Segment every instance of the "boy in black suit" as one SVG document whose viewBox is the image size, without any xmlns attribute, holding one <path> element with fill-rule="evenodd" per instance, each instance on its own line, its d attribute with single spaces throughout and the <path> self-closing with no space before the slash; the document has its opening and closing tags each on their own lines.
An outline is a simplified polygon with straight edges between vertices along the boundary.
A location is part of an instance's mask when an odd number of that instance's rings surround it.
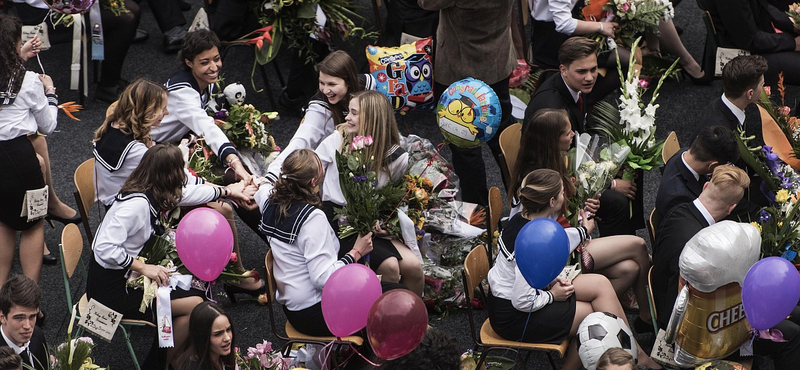
<svg viewBox="0 0 800 370">
<path fill-rule="evenodd" d="M 39 311 L 41 291 L 37 283 L 23 275 L 16 275 L 0 287 L 0 347 L 7 346 L 22 357 L 23 364 L 38 370 L 49 370 L 49 360 L 46 353 L 46 343 L 43 332 L 35 325 Z"/>
</svg>

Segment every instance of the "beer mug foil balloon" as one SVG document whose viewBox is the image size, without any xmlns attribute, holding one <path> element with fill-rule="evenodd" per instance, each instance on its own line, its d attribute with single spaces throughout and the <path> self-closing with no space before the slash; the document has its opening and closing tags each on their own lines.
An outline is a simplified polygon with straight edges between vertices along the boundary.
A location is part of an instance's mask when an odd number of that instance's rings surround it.
<svg viewBox="0 0 800 370">
<path fill-rule="evenodd" d="M 682 367 L 694 367 L 714 359 L 722 358 L 736 351 L 750 336 L 741 299 L 741 289 L 744 278 L 748 270 L 758 259 L 760 252 L 761 237 L 757 229 L 749 224 L 730 221 L 722 221 L 704 229 L 687 242 L 680 256 L 679 262 L 680 276 L 680 291 L 668 324 L 666 339 L 667 343 L 674 343 L 675 362 Z"/>
</svg>

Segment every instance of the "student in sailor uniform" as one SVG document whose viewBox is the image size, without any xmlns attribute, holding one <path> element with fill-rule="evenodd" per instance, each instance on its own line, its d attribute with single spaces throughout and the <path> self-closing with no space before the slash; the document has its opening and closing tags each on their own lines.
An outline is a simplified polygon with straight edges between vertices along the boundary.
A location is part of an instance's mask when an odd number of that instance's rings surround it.
<svg viewBox="0 0 800 370">
<path fill-rule="evenodd" d="M 288 321 L 299 331 L 308 335 L 323 336 L 331 335 L 325 323 L 321 308 L 321 296 L 324 285 L 334 271 L 361 258 L 372 251 L 372 233 L 357 238 L 351 249 L 339 257 L 339 240 L 321 208 L 322 204 L 318 192 L 325 175 L 323 164 L 311 149 L 300 149 L 289 155 L 283 163 L 282 174 L 274 184 L 266 179 L 258 179 L 259 191 L 254 195 L 263 215 L 260 230 L 268 238 L 274 258 L 274 272 L 277 285 L 277 299 L 282 305 Z"/>
<path fill-rule="evenodd" d="M 111 113 L 95 133 L 93 154 L 96 160 L 94 167 L 97 199 L 107 207 L 111 206 L 127 178 L 139 164 L 147 151 L 154 143 L 150 136 L 151 128 L 158 126 L 163 118 L 170 113 L 167 108 L 167 91 L 164 86 L 145 79 L 139 79 L 130 84 L 123 92 Z M 234 237 L 234 251 L 239 257 L 236 262 L 240 273 L 245 272 L 242 261 L 243 257 L 239 252 L 238 234 L 233 209 L 230 204 L 223 202 L 211 202 L 204 205 L 217 211 L 226 217 L 231 227 Z M 263 285 L 260 279 L 246 279 L 238 287 L 257 290 Z M 206 181 L 187 172 L 188 185 L 202 184 Z"/>
<path fill-rule="evenodd" d="M 17 232 L 21 232 L 20 245 L 20 260 L 24 274 L 35 281 L 39 280 L 42 262 L 44 239 L 43 220 L 28 221 L 27 217 L 20 216 L 26 191 L 44 188 L 43 165 L 28 137 L 39 131 L 48 135 L 55 129 L 57 122 L 57 98 L 52 80 L 49 76 L 26 71 L 19 53 L 23 45 L 21 41 L 21 25 L 17 19 L 8 15 L 0 14 L 0 59 L 7 64 L 0 66 L 0 171 L 5 174 L 11 174 L 11 178 L 0 183 L 0 257 L 0 284 L 4 283 L 8 277 L 14 258 Z"/>
<path fill-rule="evenodd" d="M 164 118 L 159 126 L 151 128 L 151 137 L 156 142 L 177 142 L 191 132 L 205 138 L 206 142 L 224 166 L 230 167 L 241 180 L 249 181 L 251 176 L 242 163 L 236 150 L 221 129 L 215 124 L 215 120 L 206 113 L 206 108 L 214 93 L 214 88 L 219 76 L 222 62 L 219 50 L 221 46 L 219 39 L 212 31 L 202 29 L 188 33 L 178 55 L 184 68 L 173 74 L 165 84 L 168 91 L 168 110 L 170 114 Z"/>
<path fill-rule="evenodd" d="M 515 241 L 521 229 L 530 220 L 547 217 L 553 219 L 559 216 L 565 200 L 562 177 L 557 171 L 546 169 L 537 169 L 524 178 L 518 194 L 523 207 L 522 211 L 511 218 L 501 234 L 499 241 L 500 252 L 487 277 L 491 290 L 488 300 L 489 316 L 492 327 L 503 338 L 514 341 L 556 343 L 575 335 L 582 320 L 591 312 L 609 312 L 627 321 L 625 314 L 608 279 L 600 274 L 583 273 L 570 282 L 558 277 L 546 288 L 541 290 L 530 287 L 517 266 L 514 251 Z M 566 228 L 571 251 L 586 241 L 594 226 L 594 221 L 583 216 L 582 226 L 575 228 Z M 581 363 L 577 353 L 576 342 L 573 338 L 562 369 L 581 369 Z M 639 363 L 654 368 L 661 368 L 639 347 Z"/>
<path fill-rule="evenodd" d="M 165 268 L 155 265 L 146 264 L 136 259 L 145 244 L 155 233 L 164 231 L 158 220 L 159 212 L 168 212 L 177 207 L 203 204 L 221 198 L 248 200 L 242 192 L 244 183 L 233 184 L 226 187 L 214 187 L 206 185 L 186 185 L 186 176 L 183 170 L 184 161 L 180 150 L 172 144 L 158 144 L 148 150 L 143 157 L 140 164 L 127 179 L 115 201 L 105 216 L 98 229 L 92 246 L 93 254 L 89 267 L 86 292 L 88 298 L 92 298 L 130 319 L 153 320 L 153 310 L 152 306 L 143 313 L 138 310 L 143 297 L 143 290 L 126 288 L 127 277 L 132 270 L 153 280 L 160 286 L 166 286 L 169 281 L 169 273 Z M 194 289 L 187 291 L 178 289 L 172 291 L 172 321 L 176 348 L 180 346 L 187 337 L 189 315 L 194 307 L 202 301 L 203 292 Z M 168 350 L 167 359 L 172 354 Z"/>
<path fill-rule="evenodd" d="M 351 96 L 359 91 L 375 89 L 375 84 L 371 75 L 359 75 L 354 61 L 346 52 L 339 50 L 329 54 L 317 66 L 319 73 L 319 91 L 311 98 L 300 125 L 290 141 L 283 149 L 280 154 L 269 166 L 267 178 L 274 182 L 281 169 L 282 163 L 289 154 L 296 150 L 307 148 L 316 149 L 322 140 L 332 134 L 338 125 L 344 123 L 346 114 Z"/>
<path fill-rule="evenodd" d="M 354 136 L 372 136 L 373 144 L 364 148 L 367 156 L 375 158 L 371 166 L 377 170 L 377 187 L 384 187 L 391 181 L 395 181 L 403 176 L 408 165 L 408 154 L 399 146 L 400 138 L 393 111 L 386 96 L 376 91 L 363 91 L 354 95 L 350 100 L 346 123 L 341 125 L 319 145 L 316 151 L 325 168 L 325 180 L 323 184 L 322 198 L 325 211 L 329 219 L 334 223 L 333 208 L 348 206 L 340 187 L 339 174 L 336 162 L 336 154 L 348 145 Z M 421 296 L 424 284 L 424 277 L 420 261 L 413 252 L 400 241 L 384 239 L 389 235 L 378 228 L 375 233 L 382 238 L 374 238 L 375 249 L 371 254 L 369 260 L 371 267 L 382 276 L 383 281 L 398 282 L 406 286 L 412 291 Z M 340 254 L 348 251 L 354 240 L 354 237 L 341 240 Z M 338 224 L 331 224 L 338 231 Z"/>
<path fill-rule="evenodd" d="M 574 135 L 566 111 L 545 108 L 537 111 L 524 128 L 515 172 L 512 177 L 512 194 L 517 192 L 517 186 L 527 174 L 536 169 L 546 168 L 558 171 L 566 185 L 565 197 L 568 199 L 575 194 L 575 189 L 565 164 L 566 152 L 573 141 Z M 647 302 L 646 285 L 650 262 L 645 241 L 641 238 L 634 235 L 605 235 L 601 233 L 602 237 L 594 240 L 591 244 L 587 243 L 581 251 L 584 272 L 595 272 L 606 276 L 611 282 L 618 294 L 623 300 L 624 305 L 630 305 L 633 298 L 627 298 L 626 293 L 633 286 L 637 302 Z M 600 200 L 589 198 L 584 206 L 586 211 L 604 216 L 611 214 L 606 208 L 611 208 L 616 205 L 601 196 Z M 634 325 L 638 331 L 652 331 L 651 319 L 649 310 L 642 309 Z M 612 186 L 622 190 L 623 179 L 615 179 Z M 628 218 L 628 203 L 623 202 L 624 218 Z M 514 210 L 519 210 L 521 205 L 517 204 Z M 606 189 L 603 194 L 612 192 Z M 601 231 L 605 224 L 600 223 Z M 610 222 L 611 216 L 604 220 Z"/>
</svg>

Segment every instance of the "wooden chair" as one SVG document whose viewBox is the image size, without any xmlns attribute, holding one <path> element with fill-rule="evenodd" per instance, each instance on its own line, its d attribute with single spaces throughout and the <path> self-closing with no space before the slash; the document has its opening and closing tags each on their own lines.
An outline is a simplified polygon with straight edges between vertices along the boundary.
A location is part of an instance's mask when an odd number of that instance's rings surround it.
<svg viewBox="0 0 800 370">
<path fill-rule="evenodd" d="M 74 274 L 76 267 L 81 261 L 81 257 L 83 249 L 83 239 L 77 226 L 73 224 L 68 224 L 63 228 L 60 248 L 61 264 L 64 283 L 68 314 L 71 315 L 74 308 L 73 303 L 70 281 Z M 153 323 L 141 320 L 121 319 L 119 327 L 122 330 L 123 336 L 134 364 L 135 369 L 140 370 L 141 368 L 130 340 L 130 332 L 127 330 L 132 327 L 141 327 L 148 326 L 154 328 L 156 327 Z M 86 311 L 89 301 L 85 293 L 80 298 L 77 305 L 76 318 L 79 321 L 81 313 Z"/>
<path fill-rule="evenodd" d="M 665 140 L 662 150 L 662 160 L 664 164 L 676 153 L 680 150 L 680 145 L 677 138 L 675 131 L 671 131 Z"/>
<path fill-rule="evenodd" d="M 274 261 L 272 251 L 268 250 L 265 259 L 266 274 L 265 279 L 267 290 L 266 296 L 271 328 L 274 335 L 286 342 L 282 351 L 284 356 L 288 356 L 293 344 L 298 343 L 325 345 L 336 340 L 336 347 L 351 346 L 361 346 L 364 341 L 362 337 L 355 335 L 342 338 L 338 338 L 334 336 L 324 336 L 320 337 L 303 334 L 294 328 L 287 319 L 284 328 L 285 335 L 280 334 L 275 317 L 273 305 L 275 301 L 276 283 L 274 276 L 273 269 Z M 331 355 L 331 360 L 335 357 Z"/>
<path fill-rule="evenodd" d="M 508 184 L 515 169 L 516 161 L 520 145 L 522 124 L 518 123 L 514 123 L 501 132 L 499 138 L 499 143 L 504 159 L 505 166 L 501 166 L 501 171 Z"/>
<path fill-rule="evenodd" d="M 647 285 L 646 290 L 648 297 L 648 303 L 651 314 L 654 329 L 654 333 L 658 333 L 657 317 L 657 312 L 655 304 L 654 295 L 652 291 L 652 282 L 651 278 L 653 267 L 651 266 L 648 271 L 647 281 L 648 281 Z"/>
<path fill-rule="evenodd" d="M 471 305 L 467 305 L 470 328 L 470 333 L 477 348 L 483 348 L 476 368 L 480 369 L 490 351 L 499 350 L 528 351 L 527 359 L 533 351 L 545 352 L 553 369 L 557 369 L 552 355 L 557 354 L 560 358 L 564 358 L 570 339 L 565 339 L 559 344 L 548 344 L 517 342 L 504 339 L 494 332 L 488 318 L 483 322 L 478 336 L 476 333 L 476 326 Z M 489 263 L 486 250 L 483 246 L 476 246 L 467 256 L 464 263 L 463 280 L 464 289 L 468 296 L 468 302 L 473 299 L 477 287 L 482 297 L 486 302 L 486 295 L 481 283 L 486 279 L 489 269 Z"/>
<path fill-rule="evenodd" d="M 90 158 L 79 165 L 75 170 L 73 179 L 77 190 L 73 193 L 75 198 L 79 213 L 81 215 L 82 223 L 90 245 L 93 241 L 93 234 L 90 227 L 89 220 L 89 212 L 95 202 L 94 168 L 95 158 Z"/>
<path fill-rule="evenodd" d="M 491 265 L 493 262 L 493 254 L 497 252 L 497 245 L 494 241 L 494 232 L 500 230 L 500 221 L 503 209 L 503 201 L 500 190 L 499 188 L 493 186 L 489 190 L 489 195 L 487 225 L 487 233 L 488 259 Z"/>
<path fill-rule="evenodd" d="M 651 243 L 651 246 L 655 246 L 656 240 L 656 231 L 655 227 L 658 221 L 657 218 L 656 213 L 656 209 L 654 208 L 651 212 L 648 219 L 647 228 Z"/>
</svg>

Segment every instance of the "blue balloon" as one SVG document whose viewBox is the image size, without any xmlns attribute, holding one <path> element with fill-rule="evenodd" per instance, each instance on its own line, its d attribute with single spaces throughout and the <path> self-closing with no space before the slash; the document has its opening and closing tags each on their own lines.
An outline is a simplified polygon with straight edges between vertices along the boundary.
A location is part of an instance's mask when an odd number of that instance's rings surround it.
<svg viewBox="0 0 800 370">
<path fill-rule="evenodd" d="M 529 221 L 520 231 L 515 242 L 515 254 L 518 268 L 530 286 L 539 289 L 543 289 L 555 279 L 563 269 L 566 264 L 569 254 L 569 239 L 563 227 L 554 220 L 547 218 L 540 218 Z"/>
</svg>

